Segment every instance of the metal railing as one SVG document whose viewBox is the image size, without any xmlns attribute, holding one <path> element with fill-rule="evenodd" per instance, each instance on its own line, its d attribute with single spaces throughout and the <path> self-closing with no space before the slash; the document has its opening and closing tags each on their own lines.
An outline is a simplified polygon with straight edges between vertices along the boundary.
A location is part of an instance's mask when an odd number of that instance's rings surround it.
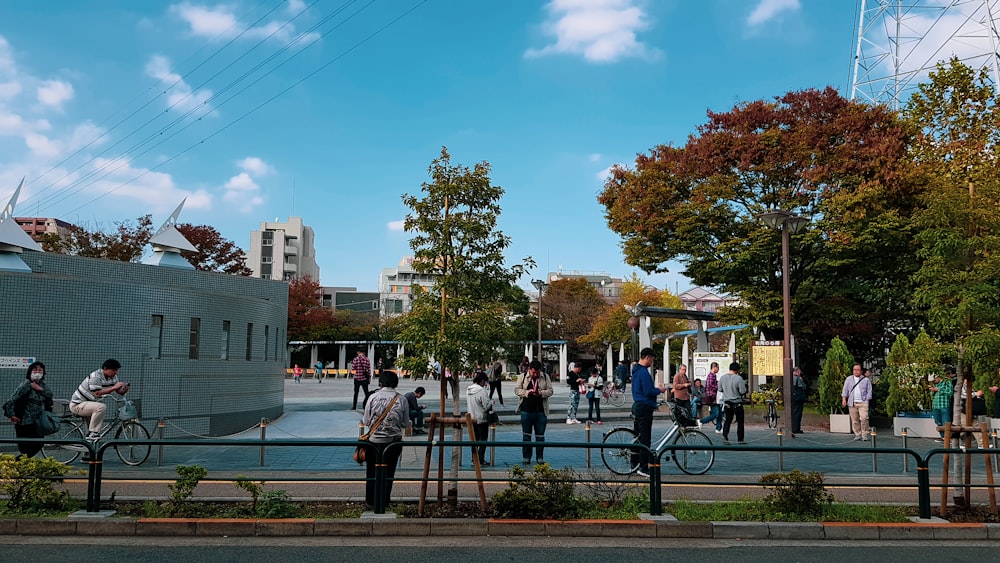
<svg viewBox="0 0 1000 563">
<path fill-rule="evenodd" d="M 0 438 L 0 444 L 15 444 L 19 442 L 41 442 L 47 444 L 67 444 L 85 449 L 84 461 L 87 465 L 86 512 L 100 512 L 104 460 L 107 450 L 118 445 L 153 445 L 161 452 L 166 447 L 243 447 L 260 449 L 260 461 L 263 466 L 265 448 L 310 447 L 344 449 L 344 459 L 348 459 L 350 451 L 360 446 L 366 448 L 368 459 L 375 467 L 373 477 L 346 478 L 341 474 L 319 478 L 273 478 L 268 481 L 356 481 L 360 483 L 375 482 L 374 513 L 385 513 L 389 500 L 383 497 L 384 485 L 388 478 L 385 462 L 386 452 L 392 449 L 437 447 L 469 448 L 485 444 L 490 448 L 518 450 L 530 443 L 533 448 L 540 444 L 546 449 L 586 449 L 588 467 L 592 450 L 602 448 L 604 444 L 591 442 L 455 441 L 399 441 L 386 444 L 375 444 L 367 441 L 316 439 L 253 440 L 215 439 L 177 439 L 113 440 L 96 443 L 84 440 L 59 440 L 48 438 Z M 944 483 L 930 483 L 930 459 L 945 454 L 968 455 L 998 455 L 996 448 L 935 448 L 923 454 L 905 447 L 894 448 L 860 449 L 854 447 L 790 446 L 779 441 L 779 445 L 723 445 L 697 446 L 701 450 L 737 454 L 741 452 L 773 452 L 779 456 L 779 464 L 783 465 L 782 455 L 789 453 L 802 453 L 826 455 L 901 455 L 904 460 L 904 472 L 899 476 L 910 477 L 907 460 L 913 460 L 916 467 L 916 482 L 886 483 L 863 479 L 824 486 L 831 487 L 868 487 L 872 488 L 917 487 L 919 518 L 931 518 L 931 488 L 942 487 Z M 681 444 L 666 445 L 661 451 L 652 451 L 638 444 L 627 446 L 637 451 L 642 447 L 650 453 L 649 492 L 649 512 L 654 515 L 662 514 L 662 486 L 677 484 L 717 484 L 719 481 L 699 481 L 688 475 L 680 475 L 678 479 L 667 479 L 662 471 L 663 457 L 686 447 Z M 477 477 L 424 477 L 407 474 L 394 480 L 412 482 L 477 482 Z M 623 477 L 619 479 L 601 479 L 606 483 L 638 483 L 634 478 Z M 727 480 L 726 485 L 759 485 L 758 481 L 742 482 Z M 975 488 L 994 488 L 999 485 L 976 483 Z M 596 482 L 596 479 L 577 479 L 573 482 Z M 951 488 L 965 486 L 959 483 L 948 483 Z M 873 461 L 873 471 L 878 471 L 877 463 Z"/>
</svg>

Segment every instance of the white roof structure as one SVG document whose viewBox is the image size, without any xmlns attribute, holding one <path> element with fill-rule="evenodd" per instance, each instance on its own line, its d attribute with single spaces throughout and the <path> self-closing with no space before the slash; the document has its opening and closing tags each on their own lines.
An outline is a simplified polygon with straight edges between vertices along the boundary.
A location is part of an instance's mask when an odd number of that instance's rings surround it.
<svg viewBox="0 0 1000 563">
<path fill-rule="evenodd" d="M 30 268 L 16 255 L 22 253 L 25 249 L 40 252 L 44 250 L 13 220 L 13 213 L 19 194 L 24 182 L 23 177 L 6 206 L 0 212 L 0 270 L 30 272 Z"/>
<path fill-rule="evenodd" d="M 151 238 L 149 243 L 153 246 L 154 254 L 142 262 L 145 264 L 165 266 L 186 269 L 195 269 L 192 265 L 180 255 L 182 251 L 197 252 L 198 249 L 185 238 L 176 227 L 177 220 L 187 198 L 184 198 L 171 215 Z"/>
</svg>

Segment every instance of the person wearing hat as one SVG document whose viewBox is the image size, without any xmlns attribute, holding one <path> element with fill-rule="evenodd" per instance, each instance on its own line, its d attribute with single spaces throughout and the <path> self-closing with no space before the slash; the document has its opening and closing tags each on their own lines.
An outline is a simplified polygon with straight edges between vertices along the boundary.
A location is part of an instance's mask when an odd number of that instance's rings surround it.
<svg viewBox="0 0 1000 563">
<path fill-rule="evenodd" d="M 939 439 L 934 441 L 942 443 L 944 435 L 943 427 L 947 423 L 952 421 L 952 411 L 954 388 L 954 382 L 955 372 L 954 368 L 946 368 L 944 378 L 939 374 L 934 374 L 933 379 L 933 385 L 929 388 L 932 392 L 932 413 L 935 424 L 943 429 L 939 431 Z"/>
</svg>

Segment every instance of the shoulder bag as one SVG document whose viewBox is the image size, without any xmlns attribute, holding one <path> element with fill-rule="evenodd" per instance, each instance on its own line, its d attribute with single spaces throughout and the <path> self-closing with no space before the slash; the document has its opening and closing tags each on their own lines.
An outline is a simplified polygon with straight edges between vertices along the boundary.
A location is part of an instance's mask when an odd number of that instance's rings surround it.
<svg viewBox="0 0 1000 563">
<path fill-rule="evenodd" d="M 368 441 L 371 434 L 375 432 L 380 426 L 394 405 L 400 395 L 397 393 L 390 401 L 369 432 L 366 433 L 359 437 L 359 441 Z M 359 464 L 364 464 L 366 460 L 366 446 L 358 446 L 353 455 L 353 460 Z"/>
<path fill-rule="evenodd" d="M 57 433 L 61 427 L 61 421 L 59 417 L 48 411 L 44 411 L 35 419 L 35 427 L 36 431 L 39 436 L 48 436 Z"/>
</svg>

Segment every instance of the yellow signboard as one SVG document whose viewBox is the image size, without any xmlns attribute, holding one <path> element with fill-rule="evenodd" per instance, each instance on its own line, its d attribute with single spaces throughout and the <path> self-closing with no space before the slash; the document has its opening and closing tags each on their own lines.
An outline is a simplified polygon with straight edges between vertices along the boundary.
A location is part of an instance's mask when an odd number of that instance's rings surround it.
<svg viewBox="0 0 1000 563">
<path fill-rule="evenodd" d="M 751 357 L 752 361 L 751 374 L 755 376 L 779 376 L 783 375 L 783 347 L 780 341 L 775 342 L 769 342 L 765 345 L 755 344 L 751 345 Z"/>
</svg>

